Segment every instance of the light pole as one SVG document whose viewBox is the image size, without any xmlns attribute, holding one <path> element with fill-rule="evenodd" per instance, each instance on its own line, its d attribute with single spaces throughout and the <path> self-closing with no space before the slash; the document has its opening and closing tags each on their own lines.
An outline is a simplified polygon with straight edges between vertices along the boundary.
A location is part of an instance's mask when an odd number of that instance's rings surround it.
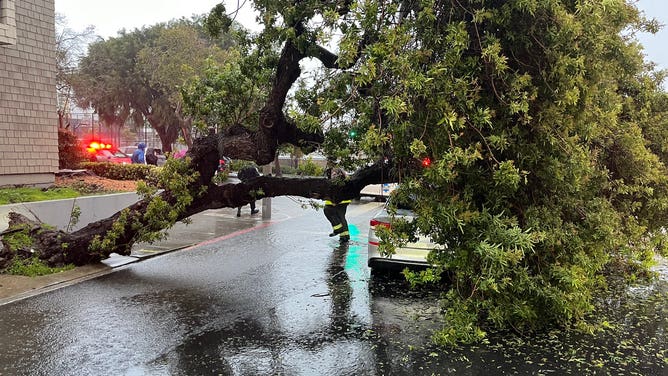
<svg viewBox="0 0 668 376">
<path fill-rule="evenodd" d="M 267 197 L 262 199 L 262 219 L 270 219 L 271 217 L 271 197 Z M 262 167 L 262 171 L 263 175 L 268 176 L 270 176 L 272 171 L 272 166 L 270 162 L 269 164 L 265 165 Z"/>
</svg>

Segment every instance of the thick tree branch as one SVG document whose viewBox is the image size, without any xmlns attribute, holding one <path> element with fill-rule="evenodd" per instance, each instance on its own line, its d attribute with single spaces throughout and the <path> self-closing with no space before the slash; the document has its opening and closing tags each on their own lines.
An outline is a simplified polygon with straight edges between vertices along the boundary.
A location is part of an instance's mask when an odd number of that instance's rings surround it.
<svg viewBox="0 0 668 376">
<path fill-rule="evenodd" d="M 108 218 L 92 223 L 77 231 L 70 233 L 52 229 L 31 221 L 19 214 L 10 213 L 10 229 L 20 225 L 29 225 L 31 236 L 35 242 L 28 249 L 36 249 L 35 254 L 52 266 L 72 263 L 76 265 L 82 265 L 100 261 L 113 253 L 128 255 L 134 243 L 139 240 L 139 235 L 148 228 L 158 231 L 163 229 L 156 228 L 152 218 L 145 216 L 150 200 L 142 200 Z M 358 197 L 361 189 L 368 184 L 396 181 L 397 177 L 389 173 L 393 170 L 387 162 L 372 165 L 357 172 L 344 182 L 333 181 L 323 178 L 285 178 L 266 176 L 261 176 L 242 183 L 220 185 L 208 184 L 206 192 L 197 198 L 178 216 L 177 221 L 182 220 L 205 210 L 241 206 L 259 198 L 289 195 L 317 199 L 343 200 Z M 90 246 L 95 240 L 103 239 L 112 232 L 119 236 L 110 245 L 96 252 L 90 252 Z M 170 205 L 175 205 L 177 201 L 171 191 L 164 191 L 158 195 Z M 208 163 L 209 158 L 199 155 L 193 157 L 193 161 Z M 197 191 L 201 182 L 195 182 L 192 191 Z M 123 226 L 122 231 L 118 231 L 119 224 Z M 201 170 L 203 165 L 195 166 Z"/>
</svg>

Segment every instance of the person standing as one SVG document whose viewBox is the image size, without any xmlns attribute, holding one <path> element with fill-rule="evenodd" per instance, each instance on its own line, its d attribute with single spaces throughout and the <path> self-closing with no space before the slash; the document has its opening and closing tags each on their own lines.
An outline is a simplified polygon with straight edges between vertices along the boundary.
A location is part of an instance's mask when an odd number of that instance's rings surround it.
<svg viewBox="0 0 668 376">
<path fill-rule="evenodd" d="M 328 235 L 331 237 L 338 235 L 341 242 L 348 242 L 350 238 L 349 230 L 347 221 L 345 217 L 348 205 L 351 203 L 351 200 L 342 200 L 337 202 L 328 200 L 325 200 L 324 215 L 330 223 L 333 231 Z M 326 170 L 327 177 L 331 180 L 346 180 L 346 173 L 340 168 L 335 168 Z"/>
<path fill-rule="evenodd" d="M 244 183 L 253 178 L 260 176 L 258 169 L 254 166 L 247 166 L 239 170 L 237 174 L 238 179 L 243 183 Z M 255 199 L 249 203 L 251 210 L 251 215 L 255 214 L 259 212 L 255 206 Z M 241 210 L 242 206 L 239 206 L 237 212 L 237 217 L 241 217 Z"/>
<path fill-rule="evenodd" d="M 137 149 L 132 153 L 131 160 L 133 164 L 146 164 L 145 157 L 145 151 L 146 145 L 142 142 L 141 142 L 137 145 Z"/>
<path fill-rule="evenodd" d="M 158 164 L 158 157 L 156 154 L 156 150 L 153 148 L 147 148 L 145 154 L 145 158 L 146 164 L 149 164 L 157 166 Z"/>
</svg>

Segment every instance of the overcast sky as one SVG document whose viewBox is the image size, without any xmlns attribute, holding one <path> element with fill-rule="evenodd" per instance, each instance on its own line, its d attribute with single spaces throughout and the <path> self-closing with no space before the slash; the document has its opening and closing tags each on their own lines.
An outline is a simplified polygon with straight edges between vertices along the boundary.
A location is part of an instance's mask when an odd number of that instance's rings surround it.
<svg viewBox="0 0 668 376">
<path fill-rule="evenodd" d="M 55 11 L 65 16 L 69 27 L 75 30 L 82 30 L 89 25 L 95 26 L 97 34 L 105 38 L 116 36 L 118 31 L 124 28 L 129 31 L 162 22 L 166 22 L 174 19 L 207 13 L 222 0 L 117 0 L 109 1 L 75 0 L 55 0 Z M 255 23 L 250 4 L 246 4 L 243 11 L 237 19 L 241 23 L 248 28 L 253 28 Z M 237 0 L 224 0 L 228 13 L 237 7 Z M 239 0 L 242 4 L 245 0 Z"/>
<path fill-rule="evenodd" d="M 66 16 L 68 26 L 75 30 L 82 30 L 89 25 L 95 26 L 97 34 L 105 38 L 115 36 L 119 30 L 124 29 L 131 30 L 178 18 L 206 13 L 221 0 L 125 0 L 103 1 L 79 0 L 55 0 L 55 11 Z M 668 69 L 668 29 L 664 28 L 661 32 L 655 35 L 639 35 L 640 42 L 644 45 L 647 59 L 656 62 L 661 69 Z M 637 5 L 649 15 L 657 19 L 664 25 L 668 24 L 668 0 L 639 0 Z M 248 3 L 237 18 L 240 23 L 248 28 L 257 30 L 257 23 Z M 225 0 L 226 8 L 228 12 L 235 8 L 238 2 L 244 3 L 244 0 Z"/>
</svg>

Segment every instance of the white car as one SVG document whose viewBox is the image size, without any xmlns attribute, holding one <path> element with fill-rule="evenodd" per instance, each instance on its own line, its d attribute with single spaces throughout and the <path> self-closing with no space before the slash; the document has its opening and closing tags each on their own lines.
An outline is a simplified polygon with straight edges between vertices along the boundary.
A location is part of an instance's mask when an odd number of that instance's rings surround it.
<svg viewBox="0 0 668 376">
<path fill-rule="evenodd" d="M 360 192 L 360 196 L 368 196 L 376 198 L 378 200 L 386 200 L 395 189 L 397 188 L 398 184 L 394 183 L 385 183 L 383 184 L 373 184 L 365 186 Z"/>
<path fill-rule="evenodd" d="M 402 268 L 408 266 L 426 267 L 429 266 L 426 258 L 429 252 L 434 249 L 442 249 L 441 245 L 432 242 L 429 237 L 419 234 L 417 242 L 405 244 L 403 247 L 397 247 L 394 254 L 390 256 L 384 256 L 378 251 L 380 240 L 376 233 L 376 229 L 380 226 L 390 228 L 392 215 L 388 212 L 389 201 L 382 207 L 384 208 L 370 220 L 370 225 L 368 239 L 368 258 L 367 263 L 370 268 L 375 269 L 381 269 Z M 415 215 L 409 205 L 403 205 L 399 204 L 394 218 L 402 218 L 410 222 L 414 219 Z"/>
</svg>

